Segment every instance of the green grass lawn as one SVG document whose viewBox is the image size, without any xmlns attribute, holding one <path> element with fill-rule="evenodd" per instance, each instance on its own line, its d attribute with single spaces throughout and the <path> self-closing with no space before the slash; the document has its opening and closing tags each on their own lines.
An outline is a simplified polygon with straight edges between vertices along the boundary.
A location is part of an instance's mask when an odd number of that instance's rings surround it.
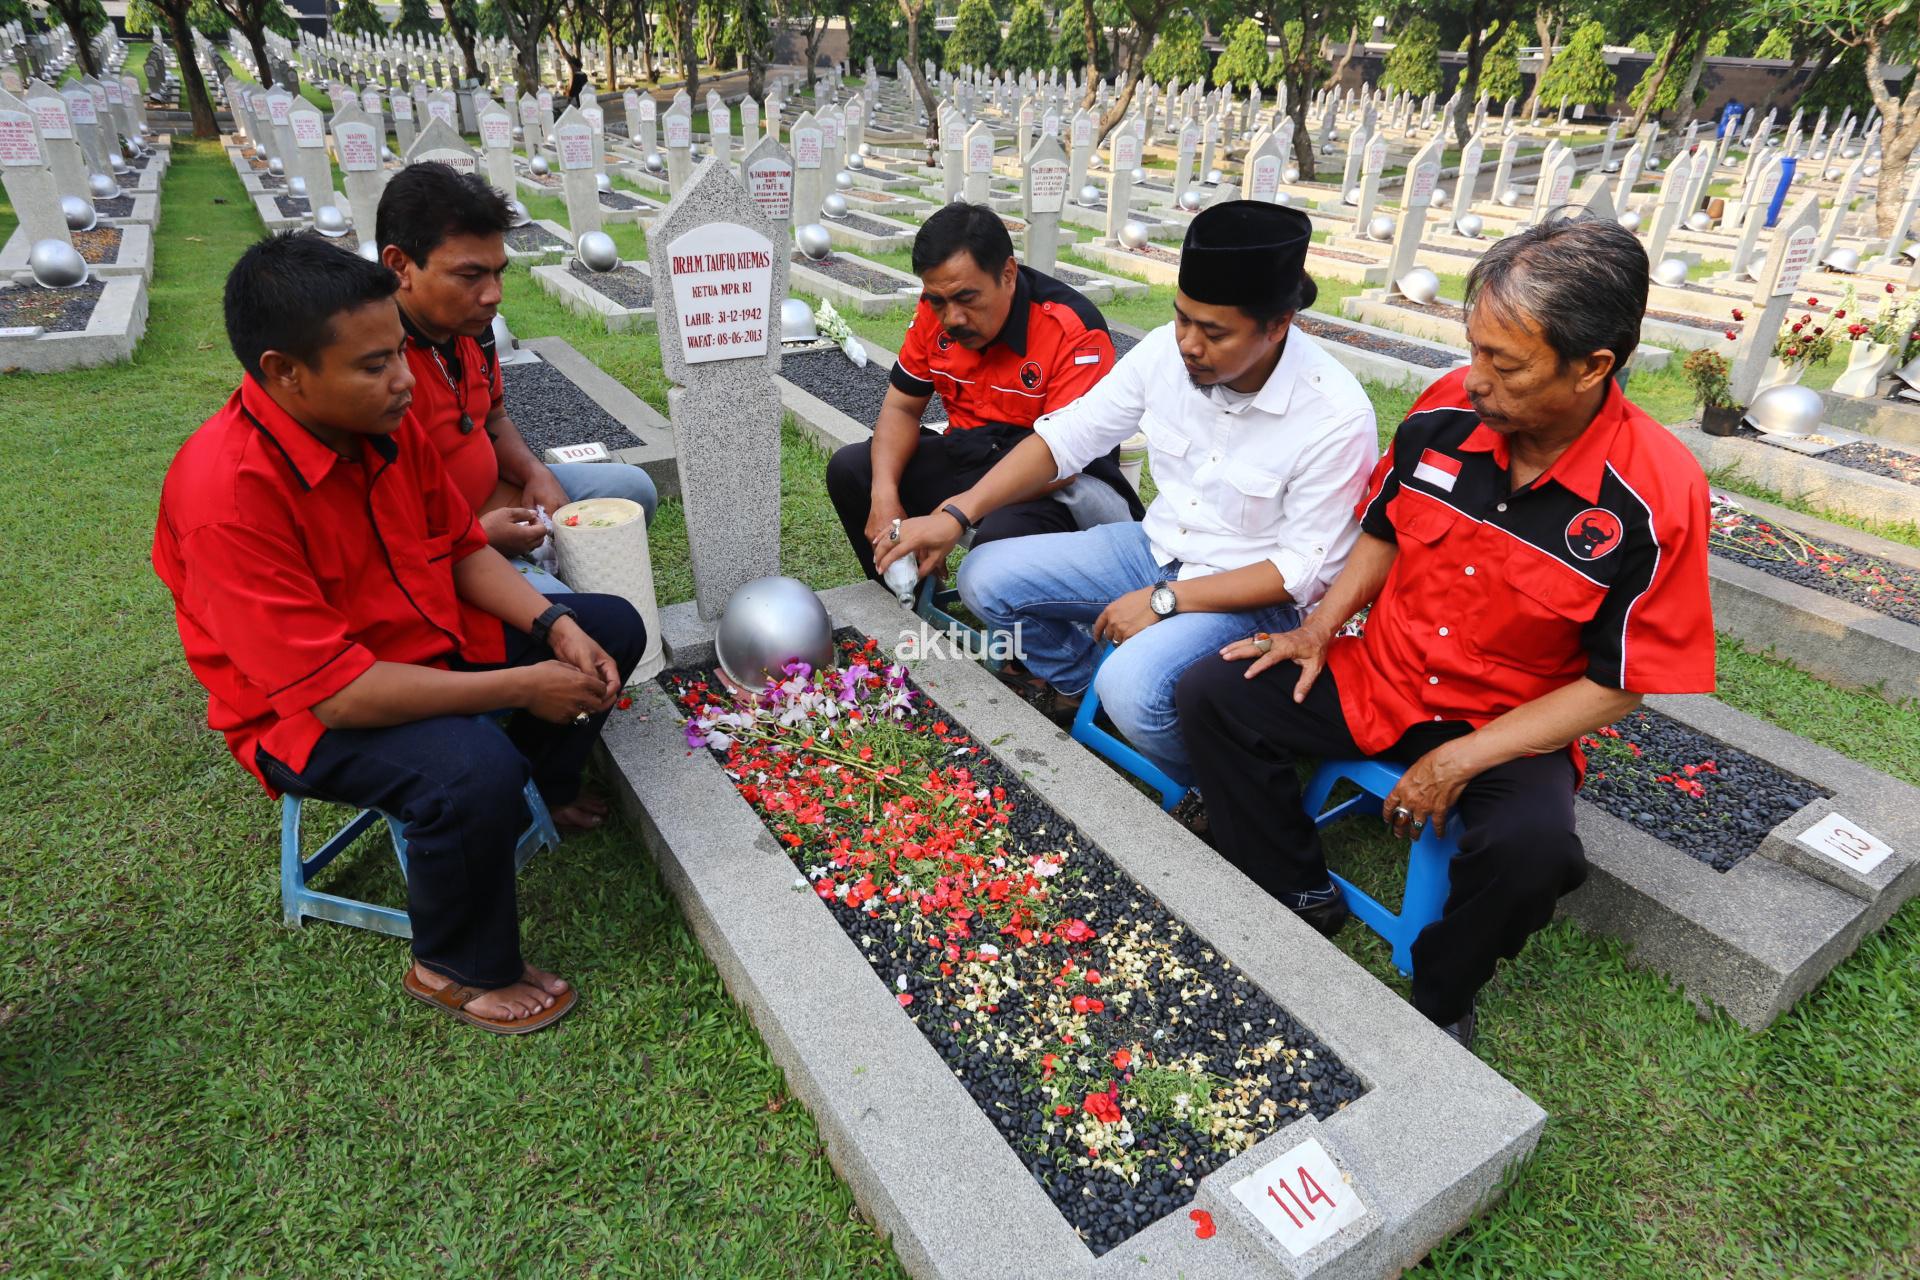
<svg viewBox="0 0 1920 1280">
<path fill-rule="evenodd" d="M 176 447 L 234 386 L 216 298 L 227 266 L 260 229 L 221 151 L 181 139 L 168 178 L 148 334 L 133 364 L 0 382 L 0 464 L 21 481 L 0 515 L 0 613 L 11 640 L 0 659 L 0 973 L 0 1270 L 12 1275 L 365 1275 L 902 1276 L 887 1244 L 865 1225 L 748 1019 L 727 998 L 632 830 L 620 824 L 535 862 L 520 882 L 528 954 L 579 981 L 587 1005 L 557 1032 L 506 1041 L 481 1036 L 402 999 L 403 945 L 325 923 L 287 932 L 277 920 L 277 809 L 245 780 L 204 724 L 204 700 L 182 663 L 167 601 L 147 562 L 159 480 Z M 1912 1207 L 1920 1190 L 1920 908 L 1910 906 L 1765 1035 L 1701 1017 L 1663 979 L 1628 968 L 1621 946 L 1562 924 L 1546 929 L 1485 993 L 1479 1054 L 1552 1114 L 1539 1150 L 1500 1205 L 1438 1250 L 1421 1274 L 1500 1277 L 1911 1276 L 1920 1257 Z M 1723 698 L 1911 781 L 1920 781 L 1920 717 L 1722 642 Z M 783 454 L 782 565 L 820 588 L 856 577 L 821 485 L 822 455 L 788 431 Z M 558 333 L 657 407 L 666 404 L 654 334 L 608 335 L 553 303 L 513 266 L 505 310 L 523 338 Z M 662 602 L 690 596 L 682 512 L 669 501 L 652 527 Z M 1399 863 L 1387 841 L 1359 823 L 1338 836 L 1336 863 L 1370 885 L 1394 881 Z M 343 891 L 397 900 L 390 870 L 344 872 Z M 1385 978 L 1385 949 L 1353 927 L 1341 945 Z M 904 312 L 854 323 L 897 341 Z M 1114 312 L 1153 324 L 1154 298 Z M 624 253 L 640 251 L 639 231 L 614 228 Z M 1389 423 L 1404 396 L 1375 397 Z"/>
</svg>

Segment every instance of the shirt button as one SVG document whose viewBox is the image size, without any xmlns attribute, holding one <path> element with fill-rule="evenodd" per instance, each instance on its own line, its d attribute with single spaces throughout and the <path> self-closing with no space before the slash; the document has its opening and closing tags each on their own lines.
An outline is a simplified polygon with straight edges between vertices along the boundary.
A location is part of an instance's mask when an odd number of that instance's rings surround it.
<svg viewBox="0 0 1920 1280">
<path fill-rule="evenodd" d="M 1467 576 L 1473 576 L 1475 573 L 1475 567 L 1470 565 L 1464 567 L 1463 573 Z"/>
<path fill-rule="evenodd" d="M 1499 512 L 1505 512 L 1508 508 L 1506 502 L 1498 503 L 1495 509 Z"/>
<path fill-rule="evenodd" d="M 1438 627 L 1438 635 L 1444 637 L 1449 635 L 1449 628 L 1445 626 Z"/>
<path fill-rule="evenodd" d="M 1437 685 L 1440 679 L 1436 676 L 1431 676 L 1427 679 L 1430 685 Z"/>
<path fill-rule="evenodd" d="M 1440 721 L 1444 718 L 1440 715 L 1436 714 L 1431 718 L 1436 722 Z"/>
</svg>

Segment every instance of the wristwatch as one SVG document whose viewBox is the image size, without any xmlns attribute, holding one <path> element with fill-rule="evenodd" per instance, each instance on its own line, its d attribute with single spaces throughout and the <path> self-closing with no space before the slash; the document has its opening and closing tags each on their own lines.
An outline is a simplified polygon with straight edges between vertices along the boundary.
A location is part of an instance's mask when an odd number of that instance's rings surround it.
<svg viewBox="0 0 1920 1280">
<path fill-rule="evenodd" d="M 529 629 L 530 637 L 541 644 L 546 643 L 552 627 L 562 618 L 577 618 L 576 612 L 564 603 L 551 603 L 548 608 L 534 620 Z"/>
<path fill-rule="evenodd" d="M 1173 616 L 1177 611 L 1177 597 L 1167 582 L 1163 580 L 1156 583 L 1150 596 L 1149 603 L 1154 614 L 1162 618 Z"/>
</svg>

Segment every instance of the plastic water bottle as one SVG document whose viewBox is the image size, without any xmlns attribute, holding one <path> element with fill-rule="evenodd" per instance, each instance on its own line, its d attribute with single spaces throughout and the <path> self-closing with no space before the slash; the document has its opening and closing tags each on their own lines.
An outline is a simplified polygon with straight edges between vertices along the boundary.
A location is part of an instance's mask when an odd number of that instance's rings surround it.
<svg viewBox="0 0 1920 1280">
<path fill-rule="evenodd" d="M 915 558 L 911 555 L 903 555 L 888 566 L 883 576 L 885 584 L 895 594 L 902 606 L 912 609 L 919 581 Z"/>
</svg>

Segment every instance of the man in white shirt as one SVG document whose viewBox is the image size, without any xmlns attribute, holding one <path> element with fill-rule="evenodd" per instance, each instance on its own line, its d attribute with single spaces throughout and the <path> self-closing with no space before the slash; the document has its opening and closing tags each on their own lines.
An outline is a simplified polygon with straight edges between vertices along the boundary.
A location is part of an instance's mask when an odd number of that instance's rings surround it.
<svg viewBox="0 0 1920 1280">
<path fill-rule="evenodd" d="M 1379 454 L 1372 406 L 1355 378 L 1290 322 L 1318 293 L 1303 269 L 1312 222 L 1297 210 L 1264 202 L 1234 201 L 1211 206 L 1192 221 L 1183 247 L 1174 321 L 1151 332 L 1081 399 L 1036 421 L 1030 438 L 938 513 L 903 523 L 897 540 L 883 534 L 874 544 L 879 571 L 904 554 L 915 554 L 923 576 L 939 565 L 972 523 L 1079 470 L 1137 431 L 1145 433 L 1158 494 L 1143 521 L 1003 540 L 969 552 L 957 584 L 969 608 L 992 628 L 1016 631 L 1026 669 L 1064 695 L 1078 695 L 1092 683 L 1110 719 L 1134 746 L 1178 782 L 1193 776 L 1175 717 L 1174 688 L 1189 665 L 1250 633 L 1291 630 L 1336 576 L 1358 536 L 1353 512 Z M 1098 656 L 1107 641 L 1118 646 L 1094 675 Z"/>
</svg>

